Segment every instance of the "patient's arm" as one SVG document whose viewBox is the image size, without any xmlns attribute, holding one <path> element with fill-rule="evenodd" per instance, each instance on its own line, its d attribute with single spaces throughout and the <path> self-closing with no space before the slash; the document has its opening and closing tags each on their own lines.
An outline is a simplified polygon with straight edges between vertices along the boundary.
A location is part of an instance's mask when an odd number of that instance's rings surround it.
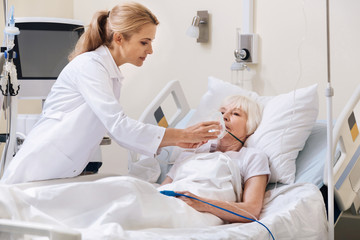
<svg viewBox="0 0 360 240">
<path fill-rule="evenodd" d="M 259 218 L 263 205 L 263 201 L 265 193 L 265 189 L 267 184 L 268 175 L 260 175 L 249 178 L 245 183 L 243 194 L 243 198 L 242 202 L 226 202 L 217 200 L 213 200 L 199 197 L 189 192 L 178 192 L 195 197 L 199 199 L 220 207 L 252 219 L 256 218 L 257 219 Z M 208 212 L 217 216 L 225 221 L 232 223 L 233 222 L 249 222 L 249 220 L 243 218 L 224 211 L 209 205 L 196 200 L 185 197 L 178 197 L 189 205 L 198 211 L 203 212 Z"/>
<path fill-rule="evenodd" d="M 162 182 L 160 186 L 167 184 L 169 184 L 173 182 L 173 179 L 168 176 L 166 176 L 166 177 L 163 182 Z"/>
</svg>

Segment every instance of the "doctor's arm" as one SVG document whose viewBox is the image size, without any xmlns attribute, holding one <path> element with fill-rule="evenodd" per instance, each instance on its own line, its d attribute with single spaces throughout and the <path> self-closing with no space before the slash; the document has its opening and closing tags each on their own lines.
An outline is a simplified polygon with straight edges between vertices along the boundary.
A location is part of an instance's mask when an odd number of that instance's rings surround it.
<svg viewBox="0 0 360 240">
<path fill-rule="evenodd" d="M 159 147 L 172 146 L 178 146 L 184 148 L 194 148 L 205 143 L 209 140 L 217 138 L 220 128 L 219 122 L 215 121 L 209 121 L 205 122 L 199 123 L 184 129 L 168 128 L 165 131 L 165 133 Z M 214 130 L 216 131 L 209 131 Z"/>
<path fill-rule="evenodd" d="M 208 199 L 199 197 L 189 192 L 177 192 L 187 195 L 191 196 L 236 213 L 252 219 L 259 219 L 260 214 L 263 206 L 263 202 L 265 193 L 265 189 L 267 184 L 268 175 L 260 175 L 249 178 L 245 183 L 242 202 L 230 202 L 215 200 Z M 178 197 L 198 211 L 203 212 L 207 212 L 217 216 L 223 220 L 231 223 L 238 222 L 250 222 L 250 220 L 240 217 L 217 208 L 193 199 L 181 196 L 183 197 Z"/>
</svg>

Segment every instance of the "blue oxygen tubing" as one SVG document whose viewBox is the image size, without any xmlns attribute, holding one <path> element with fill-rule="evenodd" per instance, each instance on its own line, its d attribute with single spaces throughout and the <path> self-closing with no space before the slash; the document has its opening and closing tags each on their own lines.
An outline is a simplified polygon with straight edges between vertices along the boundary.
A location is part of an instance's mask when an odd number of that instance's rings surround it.
<svg viewBox="0 0 360 240">
<path fill-rule="evenodd" d="M 232 214 L 243 218 L 251 221 L 256 222 L 263 226 L 268 231 L 271 236 L 273 240 L 275 240 L 275 239 L 272 233 L 266 225 L 255 219 L 249 218 L 231 211 L 227 209 L 217 206 L 207 202 L 194 197 L 183 194 L 177 193 L 173 191 L 169 190 L 163 190 L 159 192 L 164 195 L 173 197 L 182 196 L 196 200 L 214 207 Z"/>
</svg>

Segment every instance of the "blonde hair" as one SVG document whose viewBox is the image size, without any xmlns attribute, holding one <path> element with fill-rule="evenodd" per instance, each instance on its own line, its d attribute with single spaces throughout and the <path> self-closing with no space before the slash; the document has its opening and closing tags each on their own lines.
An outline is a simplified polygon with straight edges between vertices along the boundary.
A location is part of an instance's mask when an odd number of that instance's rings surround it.
<svg viewBox="0 0 360 240">
<path fill-rule="evenodd" d="M 238 108 L 245 112 L 247 115 L 247 120 L 246 124 L 247 136 L 249 136 L 255 132 L 261 121 L 262 115 L 262 108 L 257 102 L 250 98 L 245 96 L 238 95 L 234 95 L 228 97 L 224 99 L 221 105 L 222 106 L 224 106 L 232 108 Z"/>
<path fill-rule="evenodd" d="M 150 23 L 158 26 L 159 22 L 155 15 L 148 9 L 144 6 L 138 3 L 126 3 L 117 5 L 110 10 L 112 11 L 99 11 L 95 13 L 88 27 L 78 41 L 73 52 L 69 56 L 70 61 L 77 56 L 83 53 L 94 50 L 102 45 L 111 46 L 114 31 L 122 34 L 125 40 L 129 40 L 133 34 L 139 32 L 143 26 Z"/>
</svg>

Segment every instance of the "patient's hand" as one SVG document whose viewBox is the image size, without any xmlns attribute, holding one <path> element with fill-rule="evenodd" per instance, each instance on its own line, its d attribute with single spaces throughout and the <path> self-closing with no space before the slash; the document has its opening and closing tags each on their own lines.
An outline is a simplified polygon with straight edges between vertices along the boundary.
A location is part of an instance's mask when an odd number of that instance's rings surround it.
<svg viewBox="0 0 360 240">
<path fill-rule="evenodd" d="M 183 196 L 180 196 L 176 198 L 178 198 L 182 200 L 190 206 L 196 210 L 200 212 L 208 212 L 208 206 L 210 205 L 204 204 L 204 203 L 194 199 Z M 206 200 L 188 191 L 175 191 L 178 193 L 186 195 L 191 197 L 196 198 L 200 200 L 207 201 L 207 198 Z"/>
</svg>

